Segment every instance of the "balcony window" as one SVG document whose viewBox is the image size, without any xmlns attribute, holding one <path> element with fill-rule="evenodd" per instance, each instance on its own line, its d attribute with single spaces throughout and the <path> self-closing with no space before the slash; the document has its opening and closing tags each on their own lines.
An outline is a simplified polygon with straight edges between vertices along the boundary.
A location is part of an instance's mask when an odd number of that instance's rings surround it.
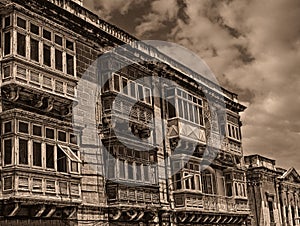
<svg viewBox="0 0 300 226">
<path fill-rule="evenodd" d="M 241 140 L 241 137 L 239 127 L 237 125 L 227 124 L 227 133 L 228 137 L 232 138 L 236 140 Z"/>
<path fill-rule="evenodd" d="M 66 142 L 66 133 L 62 131 L 58 131 L 58 140 L 61 141 Z"/>
<path fill-rule="evenodd" d="M 23 19 L 19 17 L 17 17 L 17 26 L 21 28 L 26 29 L 26 20 Z"/>
<path fill-rule="evenodd" d="M 45 29 L 43 29 L 43 38 L 47 39 L 47 40 L 51 41 L 52 37 L 51 39 L 51 32 Z"/>
<path fill-rule="evenodd" d="M 149 182 L 149 165 L 144 165 L 144 180 L 145 182 Z"/>
<path fill-rule="evenodd" d="M 74 42 L 70 41 L 71 40 L 66 40 L 66 48 L 73 51 L 74 49 Z"/>
<path fill-rule="evenodd" d="M 130 81 L 130 96 L 134 98 L 136 98 L 136 83 L 132 81 Z"/>
<path fill-rule="evenodd" d="M 213 176 L 212 174 L 208 174 L 204 173 L 202 176 L 202 189 L 203 193 L 210 194 L 215 194 L 214 189 L 214 183 Z"/>
<path fill-rule="evenodd" d="M 46 138 L 52 139 L 56 138 L 54 136 L 54 129 L 46 128 Z"/>
<path fill-rule="evenodd" d="M 119 160 L 119 177 L 123 179 L 125 179 L 125 161 L 123 160 Z"/>
<path fill-rule="evenodd" d="M 175 185 L 176 185 L 175 189 L 178 190 L 182 189 L 181 174 L 182 173 L 177 173 L 175 176 Z"/>
<path fill-rule="evenodd" d="M 128 162 L 127 167 L 128 165 L 128 179 L 134 180 L 132 179 L 134 179 L 133 168 L 133 163 L 132 162 Z"/>
<path fill-rule="evenodd" d="M 60 172 L 67 172 L 67 157 L 65 153 L 62 149 L 58 147 L 57 152 L 57 170 Z"/>
<path fill-rule="evenodd" d="M 55 35 L 55 43 L 61 46 L 63 45 L 63 40 L 61 36 L 57 35 Z"/>
<path fill-rule="evenodd" d="M 12 164 L 12 139 L 5 139 L 4 142 L 4 165 L 8 165 Z"/>
<path fill-rule="evenodd" d="M 7 27 L 11 26 L 11 16 L 8 16 L 4 18 L 4 28 L 8 28 Z"/>
<path fill-rule="evenodd" d="M 66 60 L 67 74 L 72 75 L 74 75 L 74 56 L 70 55 L 71 54 L 66 54 Z"/>
<path fill-rule="evenodd" d="M 136 180 L 141 181 L 142 179 L 141 169 L 142 167 L 140 163 L 137 163 L 136 166 Z"/>
<path fill-rule="evenodd" d="M 76 144 L 77 146 L 78 142 L 78 136 L 75 134 L 70 133 L 70 143 L 72 144 Z"/>
<path fill-rule="evenodd" d="M 31 38 L 30 43 L 30 59 L 34 61 L 39 62 L 39 41 L 36 40 Z"/>
<path fill-rule="evenodd" d="M 33 166 L 37 166 L 41 167 L 42 165 L 42 147 L 41 143 L 37 142 L 33 142 Z"/>
<path fill-rule="evenodd" d="M 28 140 L 22 139 L 20 137 L 19 142 L 19 164 L 28 165 Z"/>
<path fill-rule="evenodd" d="M 116 74 L 114 74 L 113 77 L 113 82 L 114 90 L 118 92 L 120 91 L 120 76 Z"/>
<path fill-rule="evenodd" d="M 17 33 L 17 54 L 25 57 L 26 55 L 26 36 L 20 33 Z"/>
<path fill-rule="evenodd" d="M 11 32 L 8 32 L 4 33 L 4 55 L 7 55 L 11 53 Z"/>
<path fill-rule="evenodd" d="M 122 78 L 122 92 L 126 95 L 128 95 L 128 87 L 129 89 L 128 84 L 128 80 L 126 78 Z"/>
<path fill-rule="evenodd" d="M 54 169 L 54 146 L 52 145 L 46 144 L 46 167 L 49 168 Z"/>
</svg>

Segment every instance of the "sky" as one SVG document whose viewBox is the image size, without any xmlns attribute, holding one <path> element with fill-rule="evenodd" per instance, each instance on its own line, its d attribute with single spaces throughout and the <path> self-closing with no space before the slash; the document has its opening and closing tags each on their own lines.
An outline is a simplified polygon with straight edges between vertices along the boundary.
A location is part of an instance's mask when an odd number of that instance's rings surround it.
<svg viewBox="0 0 300 226">
<path fill-rule="evenodd" d="M 142 40 L 160 40 L 172 42 L 181 45 L 197 54 L 210 68 L 222 86 L 238 94 L 240 102 L 248 107 L 242 115 L 242 123 L 243 147 L 245 155 L 257 153 L 276 160 L 277 165 L 287 169 L 292 166 L 300 172 L 300 34 L 300 0 L 294 0 L 143 0 L 84 0 L 84 5 L 109 22 L 114 24 Z"/>
</svg>

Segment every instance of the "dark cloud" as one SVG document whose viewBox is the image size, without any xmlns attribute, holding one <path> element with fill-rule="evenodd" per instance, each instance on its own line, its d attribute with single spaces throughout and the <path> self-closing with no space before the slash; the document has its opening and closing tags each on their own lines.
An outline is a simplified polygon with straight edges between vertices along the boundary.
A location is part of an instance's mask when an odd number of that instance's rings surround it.
<svg viewBox="0 0 300 226">
<path fill-rule="evenodd" d="M 258 153 L 276 159 L 279 165 L 287 168 L 293 165 L 300 170 L 299 164 L 300 160 L 300 106 L 300 69 L 299 65 L 300 55 L 300 0 L 267 0 L 263 1 L 259 0 L 203 0 L 199 1 L 189 0 L 151 0 L 126 1 L 126 5 L 123 0 L 97 0 L 91 1 L 85 0 L 88 5 L 98 11 L 99 15 L 103 15 L 112 21 L 114 14 L 139 18 L 131 24 L 131 31 L 140 38 L 162 39 L 182 45 L 196 53 L 208 64 L 222 85 L 231 90 L 240 94 L 240 100 L 249 108 L 242 114 L 243 124 L 243 140 L 244 150 L 246 154 Z M 128 26 L 122 21 L 113 20 L 116 25 Z M 143 5 L 147 6 L 142 11 L 139 7 Z"/>
</svg>

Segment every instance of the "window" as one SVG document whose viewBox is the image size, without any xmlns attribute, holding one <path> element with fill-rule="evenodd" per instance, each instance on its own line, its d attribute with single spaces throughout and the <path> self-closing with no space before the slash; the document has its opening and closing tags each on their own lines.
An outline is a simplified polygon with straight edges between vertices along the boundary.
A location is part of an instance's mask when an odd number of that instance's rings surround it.
<svg viewBox="0 0 300 226">
<path fill-rule="evenodd" d="M 51 32 L 45 29 L 43 29 L 43 37 L 46 39 L 51 41 Z"/>
<path fill-rule="evenodd" d="M 122 78 L 122 92 L 127 95 L 128 95 L 128 80 L 126 78 Z"/>
<path fill-rule="evenodd" d="M 5 16 L 4 23 L 4 28 L 9 27 L 11 24 L 11 16 L 7 16 L 6 18 Z"/>
<path fill-rule="evenodd" d="M 58 140 L 61 141 L 66 142 L 66 133 L 61 131 L 58 131 Z"/>
<path fill-rule="evenodd" d="M 71 172 L 79 172 L 78 162 L 76 161 L 72 161 L 71 159 Z M 72 148 L 72 153 L 73 151 L 74 155 L 78 156 L 78 151 L 77 150 L 73 150 Z"/>
<path fill-rule="evenodd" d="M 23 19 L 19 17 L 17 17 L 17 26 L 21 28 L 26 29 L 26 20 Z"/>
<path fill-rule="evenodd" d="M 133 174 L 133 163 L 132 162 L 128 162 L 128 179 L 134 179 Z"/>
<path fill-rule="evenodd" d="M 4 165 L 7 165 L 12 164 L 12 139 L 8 139 L 4 140 Z"/>
<path fill-rule="evenodd" d="M 119 160 L 119 177 L 125 179 L 125 161 L 123 160 Z"/>
<path fill-rule="evenodd" d="M 12 123 L 10 120 L 9 122 L 5 122 L 4 125 L 4 134 L 7 133 L 12 132 Z"/>
<path fill-rule="evenodd" d="M 63 45 L 63 40 L 61 36 L 55 35 L 55 43 L 61 46 Z"/>
<path fill-rule="evenodd" d="M 150 89 L 146 88 L 145 89 L 145 102 L 149 104 L 151 104 L 151 93 Z"/>
<path fill-rule="evenodd" d="M 34 34 L 39 35 L 40 31 L 39 33 L 39 26 L 35 25 L 31 23 L 30 26 L 30 32 Z"/>
<path fill-rule="evenodd" d="M 72 55 L 68 54 L 66 54 L 67 71 L 67 74 L 72 75 L 74 75 L 74 57 Z"/>
<path fill-rule="evenodd" d="M 138 85 L 138 98 L 140 101 L 144 101 L 144 97 L 143 86 L 142 85 Z"/>
<path fill-rule="evenodd" d="M 18 54 L 25 57 L 26 55 L 26 36 L 20 33 L 17 33 L 17 54 Z"/>
<path fill-rule="evenodd" d="M 176 188 L 177 190 L 182 189 L 181 178 L 181 173 L 177 173 L 175 176 L 175 182 Z"/>
<path fill-rule="evenodd" d="M 6 32 L 4 35 L 4 55 L 7 55 L 11 53 L 11 32 Z"/>
<path fill-rule="evenodd" d="M 28 134 L 29 133 L 28 130 L 28 123 L 22 122 L 20 120 L 19 125 L 19 132 Z"/>
<path fill-rule="evenodd" d="M 63 59 L 62 55 L 62 51 L 55 49 L 55 69 L 62 71 L 63 69 L 63 62 L 62 64 Z"/>
<path fill-rule="evenodd" d="M 48 45 L 44 44 L 43 47 L 43 61 L 44 65 L 51 67 L 51 47 Z"/>
<path fill-rule="evenodd" d="M 112 157 L 107 161 L 108 164 L 106 170 L 107 168 L 107 173 L 108 179 L 112 179 L 115 178 L 115 173 L 116 169 L 115 168 L 115 164 L 116 160 Z"/>
<path fill-rule="evenodd" d="M 74 42 L 67 40 L 66 41 L 66 48 L 73 51 L 74 49 Z"/>
<path fill-rule="evenodd" d="M 46 128 L 46 138 L 53 139 L 54 139 L 54 129 Z"/>
<path fill-rule="evenodd" d="M 149 182 L 149 165 L 144 165 L 144 180 L 147 182 Z"/>
<path fill-rule="evenodd" d="M 28 163 L 28 140 L 22 139 L 20 137 L 19 142 L 19 164 L 22 164 L 27 165 Z"/>
<path fill-rule="evenodd" d="M 41 143 L 35 142 L 33 142 L 33 165 L 36 166 L 40 166 L 41 168 L 42 164 L 42 152 Z"/>
<path fill-rule="evenodd" d="M 114 90 L 119 92 L 120 90 L 120 76 L 116 74 L 113 75 L 113 80 Z"/>
<path fill-rule="evenodd" d="M 33 126 L 33 135 L 38 136 L 42 136 L 42 126 L 34 125 Z"/>
<path fill-rule="evenodd" d="M 235 138 L 233 139 L 240 140 L 241 138 L 239 128 L 238 126 L 230 124 L 227 124 L 227 127 L 228 133 L 227 135 L 231 138 Z"/>
<path fill-rule="evenodd" d="M 70 134 L 70 143 L 73 144 L 78 144 L 77 137 L 77 135 L 75 134 Z"/>
<path fill-rule="evenodd" d="M 203 188 L 202 189 L 204 193 L 209 194 L 214 194 L 213 178 L 212 174 L 203 174 L 202 177 L 202 181 L 203 185 L 202 183 Z"/>
<path fill-rule="evenodd" d="M 136 98 L 136 83 L 132 81 L 130 81 L 130 96 L 134 98 Z"/>
<path fill-rule="evenodd" d="M 31 38 L 30 43 L 30 59 L 33 60 L 37 62 L 39 61 L 39 42 L 36 40 Z"/>
<path fill-rule="evenodd" d="M 142 164 L 138 163 L 136 165 L 136 180 L 141 181 L 142 179 L 141 169 L 141 165 Z"/>
<path fill-rule="evenodd" d="M 46 167 L 49 168 L 54 169 L 54 146 L 52 145 L 46 144 Z"/>
<path fill-rule="evenodd" d="M 273 223 L 275 222 L 274 215 L 273 205 L 273 201 L 272 200 L 268 200 L 268 206 L 269 210 L 270 222 Z"/>
</svg>

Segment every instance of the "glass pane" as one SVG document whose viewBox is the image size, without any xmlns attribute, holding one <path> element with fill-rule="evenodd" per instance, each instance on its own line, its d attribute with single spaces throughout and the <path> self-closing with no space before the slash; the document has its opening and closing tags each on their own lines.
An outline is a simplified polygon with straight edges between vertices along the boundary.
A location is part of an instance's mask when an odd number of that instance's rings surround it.
<svg viewBox="0 0 300 226">
<path fill-rule="evenodd" d="M 33 60 L 38 62 L 39 60 L 39 42 L 37 40 L 31 39 L 30 42 L 30 56 L 31 60 Z"/>
<path fill-rule="evenodd" d="M 30 27 L 30 31 L 35 34 L 38 35 L 39 35 L 39 27 L 33 24 L 31 24 Z"/>
<path fill-rule="evenodd" d="M 47 30 L 44 29 L 43 32 L 43 37 L 46 39 L 51 40 L 51 32 Z"/>
<path fill-rule="evenodd" d="M 46 144 L 46 166 L 47 168 L 51 168 L 54 169 L 54 146 L 52 145 Z"/>
<path fill-rule="evenodd" d="M 44 44 L 43 49 L 43 63 L 47 66 L 51 67 L 51 47 L 47 45 Z"/>
<path fill-rule="evenodd" d="M 12 163 L 12 139 L 8 139 L 4 141 L 4 164 L 7 165 Z"/>
<path fill-rule="evenodd" d="M 17 54 L 18 54 L 25 57 L 26 55 L 26 36 L 22 34 L 18 33 L 17 34 Z"/>
<path fill-rule="evenodd" d="M 22 28 L 25 29 L 26 29 L 26 20 L 23 19 L 19 17 L 17 17 L 17 26 Z"/>
<path fill-rule="evenodd" d="M 55 43 L 61 46 L 62 46 L 63 42 L 63 40 L 61 36 L 55 35 Z"/>
<path fill-rule="evenodd" d="M 23 122 L 19 122 L 19 132 L 26 133 L 28 133 L 28 123 Z"/>
<path fill-rule="evenodd" d="M 42 160 L 41 147 L 41 143 L 33 142 L 33 165 L 36 166 L 42 166 Z"/>
<path fill-rule="evenodd" d="M 63 61 L 62 56 L 62 51 L 56 49 L 55 52 L 55 68 L 58 70 L 62 71 L 63 70 L 63 66 L 62 59 Z"/>
<path fill-rule="evenodd" d="M 66 57 L 67 63 L 66 61 L 67 65 L 67 74 L 74 75 L 74 57 L 71 55 L 67 54 Z"/>
<path fill-rule="evenodd" d="M 12 33 L 9 32 L 5 33 L 4 38 L 4 55 L 7 55 L 11 53 L 11 34 Z"/>
<path fill-rule="evenodd" d="M 19 164 L 26 164 L 24 165 L 28 164 L 28 141 L 23 139 L 19 139 Z"/>
<path fill-rule="evenodd" d="M 74 42 L 67 40 L 66 41 L 66 48 L 71 49 L 69 50 L 74 50 Z"/>
</svg>

